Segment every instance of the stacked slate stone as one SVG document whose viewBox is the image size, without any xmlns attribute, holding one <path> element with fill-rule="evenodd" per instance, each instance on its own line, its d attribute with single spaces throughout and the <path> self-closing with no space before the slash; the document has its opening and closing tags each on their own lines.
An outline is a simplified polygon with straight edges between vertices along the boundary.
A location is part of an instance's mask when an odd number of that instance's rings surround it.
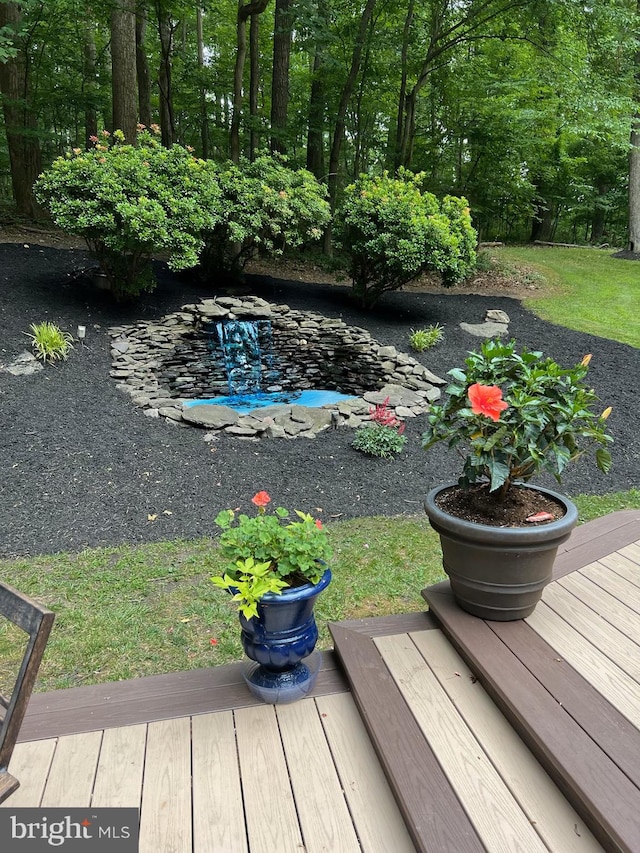
<svg viewBox="0 0 640 853">
<path fill-rule="evenodd" d="M 272 304 L 260 298 L 249 296 L 244 298 L 222 297 L 188 305 L 160 320 L 110 328 L 112 343 L 112 375 L 148 417 L 163 417 L 170 421 L 219 430 L 247 438 L 262 437 L 312 437 L 331 426 L 357 427 L 370 418 L 370 407 L 389 398 L 389 405 L 400 419 L 415 417 L 441 396 L 439 387 L 446 383 L 409 355 L 378 343 L 366 330 L 315 313 L 298 311 L 281 304 Z M 270 376 L 277 370 L 277 384 L 263 389 L 290 392 L 312 389 L 335 390 L 354 397 L 319 409 L 289 404 L 262 407 L 244 415 L 230 407 L 207 404 L 184 407 L 185 402 L 228 395 L 229 388 L 223 359 L 212 344 L 211 331 L 216 323 L 234 320 L 267 320 L 271 322 L 272 352 L 265 355 Z"/>
</svg>

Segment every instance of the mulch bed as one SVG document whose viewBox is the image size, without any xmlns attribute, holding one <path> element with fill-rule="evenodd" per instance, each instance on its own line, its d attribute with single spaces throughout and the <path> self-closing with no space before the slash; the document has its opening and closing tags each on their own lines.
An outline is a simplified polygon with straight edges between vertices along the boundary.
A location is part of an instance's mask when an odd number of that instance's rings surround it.
<svg viewBox="0 0 640 853">
<path fill-rule="evenodd" d="M 86 346 L 77 345 L 68 360 L 30 377 L 15 377 L 0 371 L 0 554 L 5 556 L 81 550 L 85 547 L 215 535 L 214 518 L 221 509 L 231 507 L 251 511 L 250 499 L 257 490 L 268 490 L 275 504 L 309 511 L 325 520 L 378 515 L 421 515 L 423 496 L 433 485 L 457 478 L 461 460 L 441 445 L 426 454 L 420 444 L 426 416 L 408 421 L 406 450 L 393 461 L 367 458 L 351 448 L 352 430 L 329 431 L 312 440 L 246 442 L 226 435 L 205 443 L 203 431 L 147 418 L 111 380 L 108 325 L 160 317 L 189 302 L 222 293 L 223 281 L 212 281 L 205 287 L 158 264 L 159 288 L 133 305 L 118 306 L 73 271 L 92 264 L 84 250 L 5 244 L 0 246 L 0 362 L 6 364 L 30 345 L 25 333 L 31 323 L 49 319 L 74 334 L 78 324 L 87 326 Z M 375 310 L 366 316 L 351 303 L 347 286 L 282 281 L 267 277 L 249 276 L 246 291 L 366 328 L 382 343 L 407 351 L 410 330 L 438 322 L 446 328 L 444 342 L 416 357 L 439 376 L 462 364 L 466 353 L 480 342 L 459 329 L 459 322 L 481 323 L 488 308 L 501 308 L 511 316 L 510 332 L 519 344 L 540 350 L 567 366 L 593 352 L 589 376 L 604 406 L 614 406 L 609 423 L 614 439 L 612 472 L 602 476 L 591 459 L 578 461 L 563 480 L 563 490 L 569 494 L 610 492 L 640 486 L 637 378 L 640 373 L 640 349 L 558 327 L 537 318 L 515 299 L 444 291 L 439 293 L 397 292 L 385 296 Z"/>
</svg>

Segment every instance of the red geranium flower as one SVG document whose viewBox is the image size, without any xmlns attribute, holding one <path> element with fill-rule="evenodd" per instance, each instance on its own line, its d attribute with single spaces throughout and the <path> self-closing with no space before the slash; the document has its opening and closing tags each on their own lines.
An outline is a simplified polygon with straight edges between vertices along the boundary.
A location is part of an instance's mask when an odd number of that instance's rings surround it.
<svg viewBox="0 0 640 853">
<path fill-rule="evenodd" d="M 251 499 L 254 504 L 259 507 L 264 507 L 272 500 L 266 491 L 260 491 Z"/>
<path fill-rule="evenodd" d="M 470 401 L 473 414 L 480 414 L 490 418 L 494 421 L 499 421 L 501 412 L 508 408 L 508 404 L 502 400 L 502 390 L 497 386 L 486 386 L 476 383 L 468 388 L 468 396 Z"/>
</svg>

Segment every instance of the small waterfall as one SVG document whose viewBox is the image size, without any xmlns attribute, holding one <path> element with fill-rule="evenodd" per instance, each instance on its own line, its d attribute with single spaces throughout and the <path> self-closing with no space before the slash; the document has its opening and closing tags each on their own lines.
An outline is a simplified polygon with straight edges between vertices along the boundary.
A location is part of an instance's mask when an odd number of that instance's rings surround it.
<svg viewBox="0 0 640 853">
<path fill-rule="evenodd" d="M 267 320 L 228 320 L 215 324 L 212 337 L 215 348 L 221 350 L 228 381 L 229 395 L 251 395 L 263 390 L 263 382 L 270 384 L 277 380 L 278 374 L 274 367 L 271 321 Z"/>
</svg>

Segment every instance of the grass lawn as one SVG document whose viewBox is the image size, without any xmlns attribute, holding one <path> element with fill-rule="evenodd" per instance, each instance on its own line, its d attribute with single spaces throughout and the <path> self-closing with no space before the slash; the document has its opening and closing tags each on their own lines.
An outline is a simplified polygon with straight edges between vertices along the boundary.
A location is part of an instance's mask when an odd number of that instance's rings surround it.
<svg viewBox="0 0 640 853">
<path fill-rule="evenodd" d="M 574 249 L 543 247 L 506 247 L 491 251 L 507 269 L 514 266 L 534 271 L 544 278 L 544 296 L 523 301 L 525 305 L 545 320 L 574 329 L 640 347 L 640 262 L 616 259 L 607 251 L 592 249 Z"/>
<path fill-rule="evenodd" d="M 38 690 L 49 690 L 225 663 L 242 657 L 237 617 L 226 593 L 215 588 L 208 579 L 223 569 L 215 541 L 206 539 L 193 542 L 176 541 L 0 561 L 0 578 L 55 610 L 56 620 L 41 670 Z M 316 606 L 322 648 L 331 644 L 326 621 L 423 610 L 422 588 L 443 578 L 439 542 L 424 516 L 413 518 L 365 518 L 326 525 L 334 553 L 331 565 L 335 579 Z M 525 266 L 527 274 L 543 276 L 545 297 L 529 301 L 528 306 L 549 321 L 640 347 L 640 264 L 617 260 L 598 250 L 507 248 L 496 251 L 504 267 Z M 573 496 L 583 521 L 620 509 L 640 509 L 640 489 L 604 496 Z M 0 692 L 8 672 L 16 670 L 17 662 L 8 628 L 0 628 Z"/>
<path fill-rule="evenodd" d="M 56 620 L 39 677 L 38 690 L 49 690 L 227 663 L 242 657 L 237 617 L 226 593 L 215 588 L 208 579 L 222 568 L 215 541 L 206 539 L 193 542 L 180 541 L 87 550 L 79 554 L 64 554 L 0 561 L 0 578 L 41 601 L 56 612 Z M 439 541 L 424 516 L 412 518 L 364 518 L 326 525 L 334 552 L 331 564 L 335 579 L 316 606 L 321 648 L 331 644 L 326 621 L 423 610 L 421 589 L 443 578 Z M 582 522 L 617 509 L 640 508 L 640 489 L 613 495 L 575 497 Z M 18 664 L 13 634 L 0 627 L 0 687 Z"/>
</svg>

